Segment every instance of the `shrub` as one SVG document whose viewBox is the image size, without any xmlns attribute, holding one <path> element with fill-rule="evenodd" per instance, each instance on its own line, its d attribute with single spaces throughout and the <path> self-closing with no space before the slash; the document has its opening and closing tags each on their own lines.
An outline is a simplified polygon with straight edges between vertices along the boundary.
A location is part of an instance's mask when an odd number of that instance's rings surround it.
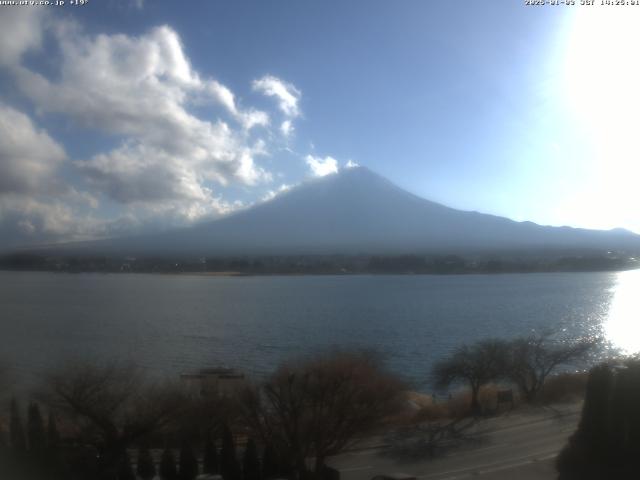
<svg viewBox="0 0 640 480">
<path fill-rule="evenodd" d="M 578 372 L 574 373 L 566 373 L 555 375 L 547 379 L 544 386 L 541 391 L 538 398 L 539 402 L 543 404 L 562 403 L 568 403 L 573 402 L 584 397 L 585 393 L 588 376 L 587 372 Z"/>
</svg>

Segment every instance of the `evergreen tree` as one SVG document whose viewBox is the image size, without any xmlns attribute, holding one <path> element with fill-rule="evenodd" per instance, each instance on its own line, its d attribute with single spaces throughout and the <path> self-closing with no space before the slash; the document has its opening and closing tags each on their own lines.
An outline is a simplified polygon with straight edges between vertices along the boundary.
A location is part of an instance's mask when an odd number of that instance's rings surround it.
<svg viewBox="0 0 640 480">
<path fill-rule="evenodd" d="M 181 448 L 179 458 L 179 474 L 180 480 L 194 480 L 198 473 L 198 461 L 188 441 L 184 441 Z"/>
<path fill-rule="evenodd" d="M 46 448 L 46 434 L 43 419 L 39 407 L 36 403 L 31 403 L 28 408 L 27 431 L 29 450 L 33 456 L 39 459 L 42 459 Z"/>
<path fill-rule="evenodd" d="M 220 468 L 221 466 L 221 473 L 224 480 L 241 480 L 241 472 L 239 463 L 237 459 L 235 445 L 231 431 L 226 424 L 223 428 Z"/>
<path fill-rule="evenodd" d="M 156 474 L 156 470 L 154 462 L 151 454 L 148 448 L 143 447 L 138 450 L 137 467 L 137 473 L 139 477 L 143 480 L 152 480 Z"/>
<path fill-rule="evenodd" d="M 592 368 L 589 377 L 581 420 L 577 430 L 570 438 L 568 444 L 559 454 L 556 465 L 562 480 L 589 480 L 638 478 L 640 470 L 640 360 L 628 360 L 622 368 L 605 364 Z"/>
<path fill-rule="evenodd" d="M 591 455 L 596 455 L 601 454 L 607 450 L 607 445 L 609 440 L 608 435 L 612 430 L 609 424 L 610 400 L 611 402 L 613 387 L 615 382 L 613 370 L 607 365 L 600 365 L 591 369 L 588 379 L 585 395 L 585 399 L 580 422 L 578 429 L 580 440 L 592 447 Z"/>
<path fill-rule="evenodd" d="M 47 428 L 47 447 L 50 452 L 54 452 L 58 449 L 60 441 L 60 436 L 58 430 L 56 421 L 53 412 L 49 412 Z"/>
<path fill-rule="evenodd" d="M 280 471 L 278 459 L 277 455 L 275 451 L 271 446 L 267 444 L 263 452 L 262 465 L 262 477 L 266 480 L 276 478 L 280 475 Z"/>
<path fill-rule="evenodd" d="M 3 475 L 4 467 L 7 463 L 8 457 L 7 459 L 8 454 L 7 449 L 7 445 L 5 437 L 5 433 L 2 424 L 0 424 L 0 478 L 4 478 Z"/>
<path fill-rule="evenodd" d="M 54 414 L 50 410 L 48 417 L 46 435 L 47 439 L 46 444 L 45 459 L 46 467 L 50 473 L 51 478 L 55 479 L 64 478 L 67 476 L 62 474 L 63 468 L 62 462 L 58 451 L 60 443 L 60 438 Z"/>
<path fill-rule="evenodd" d="M 170 448 L 166 448 L 163 452 L 161 457 L 159 471 L 160 478 L 163 480 L 179 480 L 178 473 L 176 467 L 176 463 L 175 458 Z"/>
<path fill-rule="evenodd" d="M 243 474 L 244 480 L 261 480 L 260 463 L 258 456 L 258 451 L 255 443 L 253 439 L 249 439 L 244 452 L 243 461 Z"/>
<path fill-rule="evenodd" d="M 136 480 L 136 476 L 131 465 L 130 456 L 125 452 L 120 462 L 117 476 L 118 480 Z"/>
<path fill-rule="evenodd" d="M 26 441 L 24 429 L 16 399 L 15 398 L 11 400 L 10 421 L 10 441 L 11 447 L 14 453 L 19 454 L 26 452 Z"/>
<path fill-rule="evenodd" d="M 211 435 L 207 435 L 205 442 L 203 457 L 203 473 L 210 474 L 218 474 L 220 470 L 218 454 L 216 446 L 213 440 Z"/>
</svg>

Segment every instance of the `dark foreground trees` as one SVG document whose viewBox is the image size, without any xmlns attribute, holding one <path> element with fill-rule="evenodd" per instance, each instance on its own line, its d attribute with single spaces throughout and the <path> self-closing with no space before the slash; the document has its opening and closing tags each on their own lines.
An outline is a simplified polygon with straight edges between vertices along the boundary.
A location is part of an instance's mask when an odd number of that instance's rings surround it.
<svg viewBox="0 0 640 480">
<path fill-rule="evenodd" d="M 143 480 L 151 480 L 155 477 L 156 473 L 156 469 L 154 461 L 150 451 L 145 445 L 138 450 L 136 473 Z"/>
<path fill-rule="evenodd" d="M 219 464 L 219 459 L 217 450 L 215 442 L 213 439 L 211 434 L 208 432 L 204 435 L 206 436 L 205 440 L 203 458 L 203 473 L 212 475 L 215 474 L 219 474 L 220 469 Z"/>
<path fill-rule="evenodd" d="M 507 341 L 496 339 L 486 339 L 472 345 L 465 345 L 459 348 L 448 358 L 436 363 L 432 370 L 432 377 L 438 387 L 447 387 L 455 383 L 466 383 L 471 389 L 471 408 L 474 413 L 479 413 L 479 393 L 482 386 L 493 381 L 506 381 L 516 385 L 522 398 L 528 402 L 534 401 L 543 387 L 548 376 L 560 367 L 577 362 L 584 362 L 596 344 L 595 340 L 581 340 L 574 342 L 561 341 L 548 333 L 536 334 Z"/>
<path fill-rule="evenodd" d="M 549 332 L 516 339 L 509 343 L 509 355 L 505 373 L 505 377 L 513 382 L 517 387 L 522 397 L 528 402 L 534 401 L 543 387 L 548 376 L 560 366 L 578 362 L 584 361 L 595 346 L 595 341 L 590 339 L 571 342 L 564 342 L 556 339 Z"/>
<path fill-rule="evenodd" d="M 590 371 L 581 419 L 577 430 L 569 440 L 568 444 L 558 456 L 557 465 L 561 480 L 632 479 L 640 478 L 640 360 L 630 360 L 621 365 L 599 365 Z"/>
<path fill-rule="evenodd" d="M 261 480 L 261 467 L 257 447 L 253 439 L 249 439 L 245 447 L 243 458 L 243 476 L 244 480 Z"/>
<path fill-rule="evenodd" d="M 57 371 L 47 377 L 45 386 L 39 394 L 49 414 L 47 430 L 40 409 L 34 405 L 30 406 L 25 427 L 18 404 L 13 402 L 10 425 L 11 456 L 22 466 L 30 453 L 28 446 L 47 464 L 46 476 L 33 476 L 34 479 L 103 480 L 150 479 L 157 473 L 163 480 L 194 480 L 201 464 L 205 473 L 221 473 L 225 480 L 257 480 L 277 478 L 300 478 L 312 471 L 326 473 L 325 459 L 339 453 L 360 437 L 374 429 L 402 407 L 404 385 L 385 370 L 372 354 L 337 352 L 282 366 L 261 386 L 249 389 L 225 403 L 214 397 L 186 397 L 179 387 L 153 384 L 127 365 L 91 365 L 83 364 Z M 149 449 L 165 448 L 156 465 Z M 134 469 L 129 457 L 137 448 L 138 452 Z M 228 408 L 233 403 L 241 417 Z M 176 446 L 183 443 L 177 459 Z M 315 467 L 308 466 L 309 460 L 315 460 Z M 243 443 L 236 449 L 236 438 Z M 57 433 L 56 418 L 62 434 Z"/>
<path fill-rule="evenodd" d="M 39 479 L 56 480 L 60 477 L 58 458 L 57 430 L 54 418 L 51 414 L 49 423 L 46 428 L 39 404 L 30 402 L 26 411 L 27 415 L 26 430 L 22 421 L 22 413 L 26 410 L 15 398 L 10 403 L 9 418 L 0 418 L 0 479 L 33 480 Z M 3 431 L 2 424 L 9 424 L 9 431 Z"/>
<path fill-rule="evenodd" d="M 447 387 L 453 383 L 458 382 L 466 383 L 469 387 L 471 392 L 471 411 L 477 414 L 480 410 L 479 397 L 480 388 L 487 383 L 498 379 L 504 375 L 507 362 L 509 348 L 507 343 L 501 340 L 491 339 L 482 341 L 470 346 L 464 345 L 456 350 L 450 357 L 435 364 L 432 374 L 437 387 Z"/>
<path fill-rule="evenodd" d="M 272 446 L 279 459 L 287 460 L 295 477 L 304 477 L 308 472 L 306 458 L 315 458 L 314 472 L 319 473 L 323 471 L 327 457 L 341 452 L 360 436 L 372 431 L 399 408 L 404 389 L 402 383 L 386 371 L 374 356 L 364 353 L 336 352 L 280 367 L 261 387 L 247 389 L 242 399 L 243 417 L 254 434 L 266 444 Z"/>
<path fill-rule="evenodd" d="M 225 424 L 222 433 L 222 442 L 220 456 L 220 472 L 224 480 L 241 480 L 241 469 L 236 452 L 235 440 L 229 426 Z"/>
<path fill-rule="evenodd" d="M 16 399 L 15 398 L 11 400 L 10 413 L 10 422 L 9 426 L 10 438 L 10 446 L 14 455 L 22 455 L 27 451 L 26 437 L 21 415 Z"/>
<path fill-rule="evenodd" d="M 175 457 L 171 449 L 167 448 L 163 452 L 161 456 L 159 468 L 159 475 L 161 480 L 179 480 L 178 469 L 177 471 Z"/>
<path fill-rule="evenodd" d="M 94 467 L 99 478 L 111 479 L 117 477 L 125 460 L 127 449 L 133 446 L 139 440 L 159 430 L 177 417 L 186 404 L 180 389 L 173 386 L 148 383 L 137 370 L 128 365 L 96 365 L 84 364 L 59 370 L 48 377 L 43 397 L 54 411 L 62 413 L 66 422 L 77 432 L 78 440 L 82 445 L 93 448 L 97 453 L 91 457 L 96 459 Z"/>
<path fill-rule="evenodd" d="M 46 433 L 42 416 L 38 404 L 34 403 L 31 403 L 28 408 L 27 421 L 27 434 L 29 449 L 31 454 L 35 460 L 40 462 L 43 461 L 46 451 Z"/>
<path fill-rule="evenodd" d="M 188 440 L 183 440 L 182 446 L 180 450 L 179 459 L 179 476 L 180 480 L 195 480 L 195 479 L 199 472 L 199 467 L 198 460 L 192 447 Z"/>
</svg>

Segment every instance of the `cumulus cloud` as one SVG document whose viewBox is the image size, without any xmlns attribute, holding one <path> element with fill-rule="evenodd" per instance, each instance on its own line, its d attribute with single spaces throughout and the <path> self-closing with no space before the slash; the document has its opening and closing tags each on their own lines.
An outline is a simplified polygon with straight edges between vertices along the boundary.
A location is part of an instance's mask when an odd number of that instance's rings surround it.
<svg viewBox="0 0 640 480">
<path fill-rule="evenodd" d="M 233 94 L 227 87 L 212 79 L 203 79 L 191 66 L 176 32 L 165 26 L 156 28 L 143 36 L 105 35 L 77 38 L 81 34 L 61 36 L 62 56 L 59 80 L 54 82 L 24 67 L 16 69 L 20 87 L 42 111 L 62 113 L 82 124 L 100 131 L 125 137 L 124 143 L 112 150 L 75 163 L 96 189 L 113 200 L 123 204 L 166 201 L 192 204 L 196 201 L 207 207 L 218 205 L 208 181 L 223 185 L 237 182 L 249 185 L 270 180 L 270 174 L 256 164 L 255 157 L 264 153 L 264 142 L 249 142 L 245 129 L 268 124 L 268 115 L 260 111 L 239 109 Z M 208 101 L 217 103 L 243 127 L 239 130 L 223 120 L 207 121 L 193 114 L 187 109 L 190 101 L 199 102 Z M 200 208 L 187 208 L 191 219 Z"/>
<path fill-rule="evenodd" d="M 163 150 L 158 150 L 142 145 L 125 145 L 120 148 L 105 154 L 96 155 L 88 161 L 77 163 L 78 167 L 86 176 L 94 187 L 119 203 L 136 206 L 147 204 L 147 210 L 165 213 L 169 210 L 193 221 L 213 213 L 222 214 L 228 212 L 234 208 L 217 197 L 212 189 L 206 186 L 205 178 L 218 178 L 220 172 L 216 169 L 208 171 L 206 161 L 199 167 L 196 159 L 194 164 L 185 162 L 183 158 L 171 154 Z M 254 154 L 249 150 L 241 155 L 240 177 L 250 178 L 255 172 L 252 158 Z"/>
<path fill-rule="evenodd" d="M 59 198 L 10 194 L 0 196 L 0 249 L 36 244 L 75 241 L 129 234 L 143 230 L 155 216 L 147 219 L 131 212 L 124 212 L 114 218 L 104 218 L 91 211 L 87 212 L 82 208 L 91 196 L 85 192 L 75 192 L 63 195 Z"/>
<path fill-rule="evenodd" d="M 65 184 L 60 179 L 58 173 L 67 157 L 64 150 L 45 130 L 38 128 L 26 114 L 4 104 L 0 104 L 0 248 L 43 242 L 89 238 L 105 228 L 106 222 L 85 213 L 86 210 L 95 210 L 98 206 L 98 199 L 90 193 Z"/>
<path fill-rule="evenodd" d="M 7 7 L 2 9 L 2 13 L 0 16 L 0 66 L 14 65 L 18 63 L 23 54 L 28 51 L 39 47 L 42 40 L 42 31 L 41 24 L 44 18 L 44 8 L 15 8 Z"/>
<path fill-rule="evenodd" d="M 79 221 L 72 207 L 65 202 L 48 199 L 44 200 L 29 196 L 8 194 L 0 197 L 0 223 L 2 227 L 2 232 L 0 236 L 0 246 L 27 244 L 35 241 L 55 241 L 61 238 L 68 239 L 73 239 L 81 237 L 83 232 L 93 231 L 91 223 L 86 221 Z"/>
<path fill-rule="evenodd" d="M 156 202 L 166 200 L 204 200 L 207 196 L 208 192 L 198 180 L 196 172 L 193 168 L 187 168 L 180 159 L 172 156 L 165 151 L 154 149 L 144 145 L 125 145 L 106 154 L 98 154 L 88 161 L 76 163 L 79 168 L 98 189 L 120 203 L 126 204 L 138 202 Z"/>
<path fill-rule="evenodd" d="M 28 116 L 12 108 L 0 103 L 0 196 L 4 193 L 35 193 L 50 187 L 53 173 L 66 157 L 64 149 L 44 131 L 36 128 Z"/>
<path fill-rule="evenodd" d="M 234 94 L 225 86 L 214 80 L 207 82 L 205 89 L 211 96 L 216 101 L 227 109 L 237 121 L 241 123 L 246 129 L 250 129 L 256 126 L 268 126 L 270 121 L 269 116 L 266 112 L 252 109 L 242 111 L 237 107 Z"/>
<path fill-rule="evenodd" d="M 89 35 L 75 21 L 56 19 L 44 13 L 46 9 L 17 9 L 8 9 L 0 18 L 0 67 L 44 120 L 49 113 L 95 132 L 113 144 L 107 149 L 81 158 L 68 159 L 64 147 L 23 113 L 0 102 L 0 244 L 43 241 L 74 240 L 140 231 L 150 227 L 165 228 L 225 214 L 245 206 L 242 202 L 228 202 L 220 193 L 222 187 L 232 184 L 252 186 L 273 181 L 272 174 L 259 164 L 260 157 L 268 155 L 273 138 L 270 114 L 264 111 L 244 106 L 227 86 L 194 70 L 176 31 L 168 26 L 154 28 L 139 36 L 120 34 Z M 293 120 L 301 114 L 299 107 L 301 93 L 295 86 L 273 76 L 266 76 L 252 83 L 252 89 L 276 100 L 280 118 L 273 128 L 286 138 L 294 131 Z M 24 61 L 24 54 L 39 49 L 45 36 L 57 52 L 53 70 L 45 74 Z M 63 165 L 80 178 L 67 185 L 59 174 Z M 268 193 L 271 198 L 290 187 L 284 184 Z M 142 6 L 143 2 L 134 0 L 132 4 Z M 330 162 L 319 170 L 331 168 Z"/>
<path fill-rule="evenodd" d="M 192 68 L 185 54 L 178 33 L 166 26 L 153 29 L 141 37 L 121 35 L 99 35 L 93 38 L 67 32 L 59 35 L 62 52 L 59 81 L 54 83 L 37 73 L 23 67 L 16 70 L 19 86 L 43 111 L 66 113 L 85 125 L 112 133 L 136 137 L 151 142 L 171 142 L 167 148 L 205 138 L 212 133 L 206 130 L 212 125 L 190 113 L 187 108 L 190 101 L 198 102 L 207 101 L 217 102 L 246 127 L 268 124 L 268 115 L 263 112 L 239 109 L 230 90 L 215 80 L 203 79 Z"/>
<path fill-rule="evenodd" d="M 259 79 L 253 81 L 253 89 L 267 96 L 276 98 L 280 109 L 287 117 L 294 118 L 300 115 L 300 112 L 298 104 L 302 93 L 293 85 L 271 75 L 267 75 Z"/>
<path fill-rule="evenodd" d="M 338 172 L 338 163 L 336 159 L 330 156 L 324 157 L 324 158 L 308 155 L 305 157 L 305 161 L 309 167 L 311 171 L 314 176 L 321 177 Z"/>
</svg>

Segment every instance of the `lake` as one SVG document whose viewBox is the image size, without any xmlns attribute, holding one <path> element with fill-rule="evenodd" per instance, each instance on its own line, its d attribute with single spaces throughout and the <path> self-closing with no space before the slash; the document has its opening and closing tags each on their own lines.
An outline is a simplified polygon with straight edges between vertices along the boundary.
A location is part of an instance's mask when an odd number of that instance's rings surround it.
<svg viewBox="0 0 640 480">
<path fill-rule="evenodd" d="M 615 345 L 629 352 L 640 350 L 638 319 L 640 312 L 640 270 L 617 273 L 560 273 L 440 276 L 282 276 L 224 277 L 185 275 L 108 274 L 70 274 L 15 272 L 0 272 L 0 357 L 20 378 L 28 379 L 67 359 L 116 359 L 132 361 L 151 372 L 171 375 L 205 366 L 231 365 L 257 377 L 269 372 L 282 360 L 335 346 L 376 349 L 385 355 L 390 367 L 413 381 L 417 389 L 424 386 L 431 364 L 461 344 L 492 336 L 511 337 L 526 334 L 534 329 L 552 328 L 572 337 L 603 334 Z"/>
</svg>

